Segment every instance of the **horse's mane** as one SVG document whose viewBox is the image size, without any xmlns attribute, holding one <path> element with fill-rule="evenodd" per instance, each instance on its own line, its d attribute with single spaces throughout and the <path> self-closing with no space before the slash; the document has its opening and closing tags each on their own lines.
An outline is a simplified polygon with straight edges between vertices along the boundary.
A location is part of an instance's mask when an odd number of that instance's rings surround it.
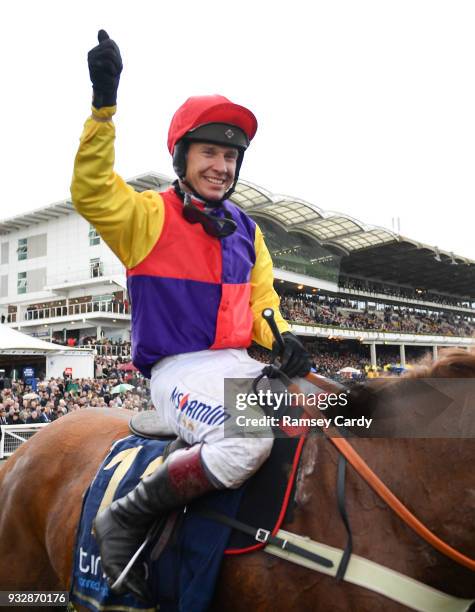
<svg viewBox="0 0 475 612">
<path fill-rule="evenodd" d="M 423 384 L 423 378 L 427 381 L 438 379 L 475 379 L 475 349 L 446 348 L 441 350 L 438 358 L 434 362 L 431 356 L 427 355 L 401 376 L 387 376 L 369 380 L 362 383 L 356 383 L 349 386 L 348 403 L 346 407 L 338 407 L 327 411 L 328 416 L 335 416 L 340 413 L 345 417 L 351 418 L 360 416 L 373 417 L 375 413 L 397 403 L 400 398 L 413 399 L 419 402 L 424 400 L 423 396 L 425 390 L 430 391 L 430 385 Z M 427 395 L 425 402 L 429 408 L 433 397 Z M 416 384 L 418 380 L 422 384 Z"/>
<path fill-rule="evenodd" d="M 475 348 L 466 349 L 452 348 L 441 349 L 439 358 L 434 362 L 428 354 L 421 360 L 410 370 L 403 375 L 400 379 L 431 378 L 475 378 Z"/>
</svg>

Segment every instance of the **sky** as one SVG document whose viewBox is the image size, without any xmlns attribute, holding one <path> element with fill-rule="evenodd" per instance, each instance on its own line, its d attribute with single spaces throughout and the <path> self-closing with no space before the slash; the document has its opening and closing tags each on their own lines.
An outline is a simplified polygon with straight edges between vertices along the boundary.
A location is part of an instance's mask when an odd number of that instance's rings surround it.
<svg viewBox="0 0 475 612">
<path fill-rule="evenodd" d="M 87 51 L 97 44 L 97 31 L 103 27 L 120 47 L 124 65 L 118 96 L 116 170 L 125 179 L 151 171 L 174 175 L 166 144 L 167 127 L 175 110 L 190 95 L 219 93 L 253 110 L 260 125 L 243 164 L 241 177 L 271 192 L 307 200 L 326 211 L 339 211 L 368 224 L 390 228 L 398 216 L 401 235 L 475 260 L 474 222 L 475 194 L 475 3 L 470 1 L 406 0 L 304 0 L 174 1 L 71 0 L 19 0 L 0 4 L 1 106 L 2 196 L 0 202 L 0 220 L 68 198 L 74 157 L 83 123 L 90 112 L 91 90 L 87 65 Z"/>
</svg>

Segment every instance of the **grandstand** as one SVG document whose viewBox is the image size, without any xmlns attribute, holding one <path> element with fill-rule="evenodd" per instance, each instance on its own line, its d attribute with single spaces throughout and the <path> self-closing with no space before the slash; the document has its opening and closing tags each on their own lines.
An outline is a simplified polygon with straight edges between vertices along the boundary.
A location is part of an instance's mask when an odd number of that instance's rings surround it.
<svg viewBox="0 0 475 612">
<path fill-rule="evenodd" d="M 440 346 L 470 347 L 475 343 L 475 262 L 384 229 L 368 225 L 345 214 L 324 211 L 310 202 L 275 194 L 241 179 L 231 199 L 259 223 L 274 261 L 277 291 L 283 296 L 283 311 L 292 323 L 293 331 L 337 351 L 344 345 L 347 351 L 364 356 L 375 366 L 390 346 L 394 357 L 404 367 L 407 354 L 412 358 L 430 350 L 435 356 Z M 88 223 L 77 214 L 68 200 L 0 222 L 0 311 L 5 324 L 29 334 L 63 342 L 73 339 L 77 347 L 83 338 L 107 336 L 117 340 L 129 340 L 129 313 L 124 269 Z M 171 178 L 152 172 L 132 178 L 129 182 L 138 192 L 148 189 L 162 190 L 170 185 Z"/>
<path fill-rule="evenodd" d="M 275 267 L 276 289 L 280 294 L 316 308 L 340 300 L 337 310 L 375 314 L 380 324 L 375 328 L 365 327 L 363 319 L 359 325 L 345 323 L 349 317 L 333 322 L 319 323 L 319 317 L 302 321 L 301 311 L 296 319 L 286 312 L 292 323 L 293 331 L 300 335 L 331 340 L 350 342 L 365 346 L 373 367 L 378 363 L 378 347 L 396 346 L 400 363 L 404 366 L 406 362 L 406 347 L 414 347 L 412 354 L 419 356 L 428 349 L 437 354 L 438 347 L 448 346 L 473 347 L 475 324 L 475 261 L 418 242 L 382 228 L 368 225 L 345 214 L 324 211 L 312 203 L 287 196 L 277 195 L 241 179 L 231 199 L 258 222 L 264 233 Z M 161 189 L 170 179 L 151 172 L 129 181 L 139 191 L 147 189 Z M 389 309 L 391 318 L 403 316 L 408 324 L 398 329 L 388 318 Z M 435 320 L 443 322 L 438 326 L 430 325 Z"/>
</svg>

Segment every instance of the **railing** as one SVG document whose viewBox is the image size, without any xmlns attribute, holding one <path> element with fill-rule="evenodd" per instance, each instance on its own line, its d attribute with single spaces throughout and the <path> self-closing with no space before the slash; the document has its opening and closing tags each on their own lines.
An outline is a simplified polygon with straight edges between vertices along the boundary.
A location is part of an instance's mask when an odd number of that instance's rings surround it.
<svg viewBox="0 0 475 612">
<path fill-rule="evenodd" d="M 347 320 L 340 323 L 327 324 L 316 321 L 305 321 L 296 319 L 293 315 L 285 317 L 284 313 L 284 317 L 290 324 L 295 325 L 316 328 L 323 328 L 330 331 L 339 330 L 355 332 L 356 334 L 361 333 L 396 334 L 401 334 L 422 337 L 432 337 L 437 336 L 451 338 L 459 338 L 472 339 L 474 336 L 473 331 L 467 332 L 463 334 L 463 330 L 438 329 L 429 331 L 425 330 L 415 330 L 392 328 L 381 321 L 381 325 L 375 328 L 365 327 L 363 323 L 351 326 Z"/>
<path fill-rule="evenodd" d="M 124 357 L 131 358 L 131 347 L 127 345 L 120 345 L 98 344 L 81 344 L 76 348 L 84 348 L 91 349 L 96 351 L 97 356 L 106 357 L 104 356 Z"/>
<path fill-rule="evenodd" d="M 130 305 L 123 302 L 118 303 L 110 302 L 87 302 L 82 303 L 51 307 L 47 307 L 42 309 L 33 309 L 25 311 L 23 317 L 26 321 L 41 319 L 70 316 L 77 316 L 89 313 L 100 313 L 100 312 L 126 315 L 130 314 Z"/>
<path fill-rule="evenodd" d="M 308 336 L 325 336 L 335 338 L 356 339 L 362 342 L 382 342 L 389 344 L 400 344 L 450 346 L 475 346 L 475 339 L 470 336 L 450 336 L 421 334 L 402 332 L 387 331 L 368 329 L 362 330 L 346 327 L 343 324 L 339 326 L 332 326 L 306 322 L 301 322 L 288 319 L 292 330 L 296 334 L 302 334 Z"/>
<path fill-rule="evenodd" d="M 0 426 L 1 433 L 0 450 L 0 460 L 10 456 L 25 442 L 29 439 L 42 428 L 48 425 L 50 423 L 43 423 L 41 424 L 6 425 Z"/>
</svg>

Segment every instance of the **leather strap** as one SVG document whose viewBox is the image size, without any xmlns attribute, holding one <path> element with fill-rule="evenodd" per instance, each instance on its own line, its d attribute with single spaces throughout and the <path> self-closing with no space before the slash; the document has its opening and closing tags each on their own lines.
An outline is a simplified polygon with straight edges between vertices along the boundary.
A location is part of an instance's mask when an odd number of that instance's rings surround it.
<svg viewBox="0 0 475 612">
<path fill-rule="evenodd" d="M 357 472 L 401 519 L 422 538 L 434 548 L 456 562 L 472 571 L 475 571 L 475 559 L 468 557 L 448 544 L 427 528 L 392 492 L 371 469 L 347 440 L 341 437 L 341 434 L 333 425 L 322 430 L 327 437 L 347 460 Z M 304 403 L 299 405 L 311 416 L 322 418 L 323 415 L 317 407 Z M 305 378 L 314 384 L 321 385 L 320 379 L 309 373 Z M 297 384 L 293 383 L 287 387 L 291 393 L 302 393 Z M 329 384 L 329 389 L 333 386 Z"/>
<path fill-rule="evenodd" d="M 347 542 L 337 570 L 336 577 L 338 581 L 344 579 L 346 572 L 352 553 L 353 546 L 352 539 L 352 534 L 348 515 L 346 510 L 345 497 L 345 491 L 346 469 L 347 462 L 344 456 L 340 454 L 338 463 L 337 480 L 337 499 L 339 512 L 347 533 Z"/>
<path fill-rule="evenodd" d="M 217 521 L 251 536 L 258 542 L 275 546 L 290 553 L 296 554 L 325 567 L 330 568 L 334 566 L 332 561 L 318 554 L 305 549 L 294 544 L 285 539 L 280 538 L 271 534 L 269 530 L 262 528 L 257 528 L 218 512 L 210 510 L 203 510 L 198 512 L 199 515 L 209 519 Z"/>
</svg>

